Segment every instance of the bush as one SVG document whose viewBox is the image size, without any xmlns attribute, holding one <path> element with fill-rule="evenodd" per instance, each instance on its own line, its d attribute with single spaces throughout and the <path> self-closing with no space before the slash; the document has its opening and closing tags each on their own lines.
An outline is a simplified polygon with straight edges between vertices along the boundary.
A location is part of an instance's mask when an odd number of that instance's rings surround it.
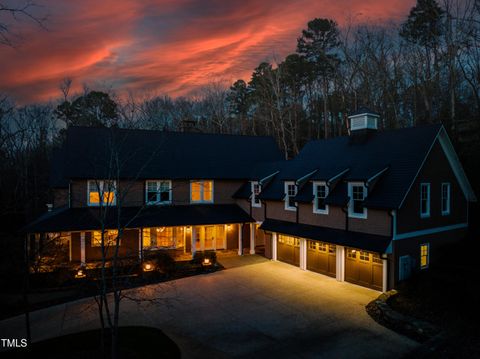
<svg viewBox="0 0 480 359">
<path fill-rule="evenodd" d="M 160 250 L 149 254 L 144 258 L 145 262 L 149 261 L 153 263 L 158 271 L 168 275 L 172 274 L 175 270 L 175 262 L 172 256 L 166 251 Z"/>
</svg>

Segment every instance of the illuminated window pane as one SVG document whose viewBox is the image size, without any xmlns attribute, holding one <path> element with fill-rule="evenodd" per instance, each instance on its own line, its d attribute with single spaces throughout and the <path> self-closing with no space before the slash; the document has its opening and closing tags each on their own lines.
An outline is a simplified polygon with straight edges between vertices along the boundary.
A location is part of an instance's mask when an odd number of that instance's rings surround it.
<svg viewBox="0 0 480 359">
<path fill-rule="evenodd" d="M 420 262 L 421 268 L 425 268 L 428 266 L 429 262 L 429 245 L 427 244 L 422 244 L 420 247 Z"/>
<path fill-rule="evenodd" d="M 98 204 L 100 203 L 100 199 L 99 192 L 90 192 L 89 195 L 89 203 L 94 204 Z"/>
<path fill-rule="evenodd" d="M 203 200 L 206 201 L 211 201 L 212 199 L 212 191 L 213 187 L 212 185 L 212 181 L 205 181 L 204 184 L 204 196 Z"/>
<path fill-rule="evenodd" d="M 201 187 L 200 182 L 192 182 L 191 185 L 191 199 L 194 203 L 195 202 L 201 201 Z"/>
<path fill-rule="evenodd" d="M 114 192 L 104 192 L 103 195 L 103 203 L 108 204 L 112 204 L 114 201 Z"/>
</svg>

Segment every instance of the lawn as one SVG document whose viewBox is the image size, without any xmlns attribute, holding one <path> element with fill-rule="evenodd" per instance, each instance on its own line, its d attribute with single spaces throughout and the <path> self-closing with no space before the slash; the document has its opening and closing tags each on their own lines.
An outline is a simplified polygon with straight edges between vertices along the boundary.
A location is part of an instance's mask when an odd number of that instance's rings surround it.
<svg viewBox="0 0 480 359">
<path fill-rule="evenodd" d="M 18 358 L 81 359 L 79 358 L 98 359 L 105 357 L 108 358 L 110 354 L 108 350 L 103 357 L 102 355 L 100 330 L 92 330 L 63 336 L 32 344 L 26 349 L 21 348 L 10 352 L 2 353 L 2 358 L 9 359 Z M 179 347 L 159 329 L 147 327 L 119 327 L 119 358 L 124 359 L 137 358 L 148 359 L 152 358 L 177 359 L 181 357 Z M 111 349 L 107 346 L 107 350 Z"/>
</svg>

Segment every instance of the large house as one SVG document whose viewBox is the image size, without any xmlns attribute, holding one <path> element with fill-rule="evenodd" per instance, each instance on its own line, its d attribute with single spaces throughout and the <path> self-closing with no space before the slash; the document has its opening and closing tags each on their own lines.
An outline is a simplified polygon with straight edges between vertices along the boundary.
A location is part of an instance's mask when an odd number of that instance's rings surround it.
<svg viewBox="0 0 480 359">
<path fill-rule="evenodd" d="M 443 126 L 435 125 L 378 132 L 379 115 L 364 109 L 350 115 L 350 136 L 309 142 L 293 160 L 285 161 L 272 138 L 262 137 L 117 129 L 72 127 L 68 129 L 65 145 L 56 155 L 52 172 L 53 208 L 26 228 L 32 245 L 51 235 L 60 235 L 68 244 L 70 261 L 83 264 L 100 259 L 101 228 L 107 229 L 107 236 L 116 237 L 116 228 L 125 228 L 120 245 L 120 255 L 141 257 L 148 251 L 165 249 L 193 255 L 196 251 L 234 249 L 240 254 L 253 253 L 260 247 L 266 257 L 346 281 L 383 291 L 394 288 L 398 282 L 409 277 L 412 271 L 428 268 L 439 248 L 464 237 L 468 228 L 468 207 L 476 198 Z"/>
</svg>

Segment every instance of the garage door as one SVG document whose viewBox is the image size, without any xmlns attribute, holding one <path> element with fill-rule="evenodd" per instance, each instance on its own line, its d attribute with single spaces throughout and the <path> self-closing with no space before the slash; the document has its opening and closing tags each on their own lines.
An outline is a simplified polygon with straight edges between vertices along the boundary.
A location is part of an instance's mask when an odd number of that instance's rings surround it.
<svg viewBox="0 0 480 359">
<path fill-rule="evenodd" d="M 299 239 L 294 237 L 288 236 L 280 235 L 278 236 L 277 253 L 277 260 L 285 262 L 299 267 L 300 250 L 299 245 Z"/>
<path fill-rule="evenodd" d="M 315 272 L 335 277 L 336 273 L 336 246 L 332 244 L 328 244 L 323 242 L 313 241 L 308 240 L 307 243 L 307 269 Z"/>
<path fill-rule="evenodd" d="M 357 284 L 378 290 L 382 290 L 383 274 L 383 265 L 380 256 L 376 253 L 347 248 L 346 252 L 345 267 L 345 280 Z"/>
</svg>

